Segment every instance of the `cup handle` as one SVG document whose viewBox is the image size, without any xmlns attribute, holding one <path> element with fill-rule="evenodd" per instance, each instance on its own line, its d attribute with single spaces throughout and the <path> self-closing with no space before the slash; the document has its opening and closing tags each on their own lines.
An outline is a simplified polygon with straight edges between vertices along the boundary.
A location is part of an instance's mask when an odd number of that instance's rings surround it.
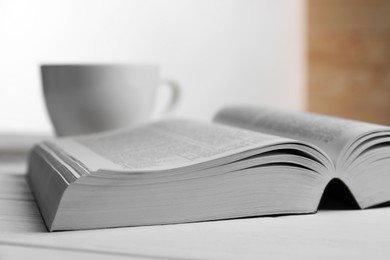
<svg viewBox="0 0 390 260">
<path fill-rule="evenodd" d="M 171 95 L 170 94 L 170 99 L 167 104 L 165 108 L 164 110 L 163 108 L 162 114 L 168 114 L 172 112 L 176 107 L 181 96 L 181 90 L 180 86 L 176 81 L 169 79 L 165 79 L 161 81 L 161 85 L 164 86 L 169 87 Z"/>
</svg>

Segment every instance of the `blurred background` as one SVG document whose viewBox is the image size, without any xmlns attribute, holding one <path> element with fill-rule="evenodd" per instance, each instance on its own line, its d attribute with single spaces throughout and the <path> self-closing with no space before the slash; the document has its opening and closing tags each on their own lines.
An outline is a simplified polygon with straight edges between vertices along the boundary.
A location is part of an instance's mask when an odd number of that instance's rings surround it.
<svg viewBox="0 0 390 260">
<path fill-rule="evenodd" d="M 47 132 L 52 130 L 44 105 L 38 64 L 45 63 L 153 63 L 160 65 L 162 77 L 175 79 L 183 88 L 183 97 L 176 111 L 176 115 L 210 120 L 212 116 L 221 106 L 234 103 L 269 104 L 279 104 L 286 107 L 303 107 L 303 84 L 304 6 L 303 1 L 267 0 L 99 0 L 0 0 L 0 131 L 37 132 Z"/>
<path fill-rule="evenodd" d="M 308 46 L 307 53 L 308 65 L 306 69 L 307 79 L 306 109 L 317 112 L 390 125 L 390 1 L 386 0 L 307 0 L 307 38 Z"/>
<path fill-rule="evenodd" d="M 325 113 L 390 125 L 390 1 L 380 0 L 156 0 L 0 0 L 0 132 L 16 133 L 50 133 L 52 129 L 45 107 L 41 86 L 39 64 L 46 63 L 151 63 L 160 65 L 162 78 L 172 78 L 182 86 L 184 95 L 174 115 L 209 120 L 218 109 L 225 105 L 234 104 L 270 105 Z"/>
</svg>

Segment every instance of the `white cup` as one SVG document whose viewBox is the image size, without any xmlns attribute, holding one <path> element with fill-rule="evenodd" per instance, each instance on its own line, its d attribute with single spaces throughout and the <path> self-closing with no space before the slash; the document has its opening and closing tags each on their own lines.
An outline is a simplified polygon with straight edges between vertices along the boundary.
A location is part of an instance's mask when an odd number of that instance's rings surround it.
<svg viewBox="0 0 390 260">
<path fill-rule="evenodd" d="M 79 135 L 109 130 L 121 127 L 138 125 L 147 122 L 151 117 L 155 102 L 156 90 L 158 86 L 168 86 L 171 90 L 171 99 L 165 112 L 171 111 L 179 99 L 179 86 L 172 81 L 160 81 L 158 65 L 117 65 L 41 65 L 43 90 L 47 108 L 53 125 L 58 136 Z"/>
</svg>

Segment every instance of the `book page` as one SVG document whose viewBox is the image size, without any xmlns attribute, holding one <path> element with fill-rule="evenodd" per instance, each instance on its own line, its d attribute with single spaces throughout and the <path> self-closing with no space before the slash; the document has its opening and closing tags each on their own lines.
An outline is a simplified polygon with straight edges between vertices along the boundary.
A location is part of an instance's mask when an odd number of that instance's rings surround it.
<svg viewBox="0 0 390 260">
<path fill-rule="evenodd" d="M 187 120 L 167 120 L 132 129 L 124 129 L 105 133 L 66 139 L 57 142 L 57 146 L 64 150 L 68 155 L 82 163 L 90 170 L 104 169 L 122 171 L 141 171 L 171 169 L 209 161 L 260 147 L 265 147 L 274 144 L 290 141 L 280 137 L 256 133 L 242 129 L 211 123 L 204 123 Z"/>
<path fill-rule="evenodd" d="M 234 106 L 225 108 L 218 112 L 214 119 L 216 122 L 265 133 L 272 134 L 309 142 L 323 149 L 335 162 L 341 153 L 347 148 L 348 144 L 358 136 L 365 132 L 380 128 L 383 128 L 383 126 L 345 119 L 304 112 L 290 111 L 265 107 Z"/>
</svg>

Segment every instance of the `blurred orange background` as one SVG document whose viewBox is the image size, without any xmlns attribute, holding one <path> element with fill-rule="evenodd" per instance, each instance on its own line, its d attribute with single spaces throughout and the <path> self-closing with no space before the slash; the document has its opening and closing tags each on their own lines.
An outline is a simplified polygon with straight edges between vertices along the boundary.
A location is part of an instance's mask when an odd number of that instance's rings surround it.
<svg viewBox="0 0 390 260">
<path fill-rule="evenodd" d="M 307 90 L 307 109 L 311 111 L 390 125 L 390 1 L 386 0 L 307 0 L 307 47 L 308 57 Z"/>
</svg>

